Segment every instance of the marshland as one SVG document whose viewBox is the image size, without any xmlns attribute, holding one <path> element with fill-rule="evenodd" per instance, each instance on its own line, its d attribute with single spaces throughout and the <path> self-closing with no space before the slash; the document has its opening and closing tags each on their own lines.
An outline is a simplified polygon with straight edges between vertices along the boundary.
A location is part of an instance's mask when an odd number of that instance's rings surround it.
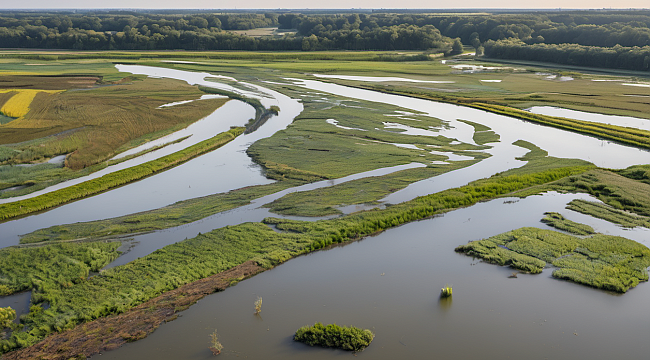
<svg viewBox="0 0 650 360">
<path fill-rule="evenodd" d="M 248 16 L 252 29 L 297 25 L 284 35 L 260 33 L 251 38 L 257 47 L 286 45 L 285 51 L 163 51 L 86 49 L 82 51 L 8 50 L 0 52 L 0 197 L 0 306 L 15 309 L 0 344 L 4 359 L 84 357 L 190 359 L 213 357 L 218 342 L 220 356 L 289 359 L 351 356 L 343 350 L 309 346 L 293 340 L 300 328 L 368 339 L 355 355 L 375 359 L 428 357 L 431 353 L 451 358 L 553 357 L 640 358 L 649 350 L 644 338 L 650 318 L 642 310 L 650 295 L 647 282 L 650 263 L 650 129 L 650 94 L 647 71 L 621 64 L 620 69 L 562 68 L 563 62 L 500 64 L 497 49 L 517 45 L 487 38 L 477 43 L 465 35 L 431 30 L 439 19 L 422 15 L 419 34 L 430 40 L 427 49 L 396 42 L 393 49 L 345 52 L 338 32 L 307 28 L 308 20 L 382 23 L 388 16 L 308 15 Z M 245 29 L 227 29 L 225 18 L 180 14 L 199 26 L 205 18 L 216 39 L 246 39 Z M 544 18 L 558 21 L 554 14 L 517 15 L 516 19 Z M 467 15 L 470 24 L 480 24 L 484 15 Z M 153 15 L 133 15 L 132 21 L 150 21 Z M 486 57 L 465 54 L 485 46 Z M 453 288 L 453 296 L 441 296 L 441 288 Z M 351 348 L 336 341 L 325 346 Z"/>
</svg>

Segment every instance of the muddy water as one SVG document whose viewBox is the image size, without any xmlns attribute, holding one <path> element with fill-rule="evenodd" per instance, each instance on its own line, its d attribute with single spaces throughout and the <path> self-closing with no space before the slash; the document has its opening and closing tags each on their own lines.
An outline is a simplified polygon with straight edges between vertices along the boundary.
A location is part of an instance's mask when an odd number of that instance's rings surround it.
<svg viewBox="0 0 650 360">
<path fill-rule="evenodd" d="M 352 354 L 342 351 L 309 347 L 290 340 L 298 327 L 318 321 L 369 328 L 376 334 L 375 342 L 357 357 L 369 359 L 422 359 L 437 358 L 460 359 L 578 359 L 645 358 L 650 348 L 647 338 L 650 320 L 650 312 L 645 311 L 650 293 L 650 285 L 645 283 L 621 296 L 550 278 L 551 268 L 538 275 L 522 275 L 510 280 L 511 269 L 485 264 L 454 252 L 457 245 L 523 226 L 546 227 L 539 222 L 545 211 L 557 211 L 569 216 L 565 206 L 573 198 L 589 198 L 584 195 L 562 195 L 553 193 L 508 203 L 500 199 L 451 212 L 442 217 L 411 223 L 349 245 L 300 257 L 243 282 L 223 292 L 206 297 L 176 320 L 162 326 L 147 338 L 102 355 L 100 359 L 209 359 L 209 334 L 217 328 L 224 350 L 220 357 L 262 359 L 348 359 Z M 450 301 L 438 300 L 439 289 L 446 284 L 453 285 L 454 295 Z M 253 316 L 253 303 L 258 295 L 264 299 L 261 316 Z"/>
</svg>

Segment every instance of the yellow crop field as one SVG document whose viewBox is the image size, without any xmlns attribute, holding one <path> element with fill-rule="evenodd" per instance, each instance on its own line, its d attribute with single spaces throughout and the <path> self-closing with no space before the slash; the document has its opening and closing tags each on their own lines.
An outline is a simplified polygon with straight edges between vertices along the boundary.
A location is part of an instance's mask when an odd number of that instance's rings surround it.
<svg viewBox="0 0 650 360">
<path fill-rule="evenodd" d="M 60 92 L 64 90 L 48 90 L 26 89 L 7 89 L 3 90 L 0 90 L 0 93 L 15 92 L 16 94 L 6 101 L 0 110 L 1 113 L 9 117 L 19 118 L 27 114 L 30 106 L 35 96 L 40 92 L 50 93 L 51 94 Z"/>
</svg>

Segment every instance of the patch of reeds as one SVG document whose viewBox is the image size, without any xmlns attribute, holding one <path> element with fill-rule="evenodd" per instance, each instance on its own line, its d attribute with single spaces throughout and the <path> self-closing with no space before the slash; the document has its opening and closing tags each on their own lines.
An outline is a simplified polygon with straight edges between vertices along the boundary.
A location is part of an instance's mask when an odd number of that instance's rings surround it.
<svg viewBox="0 0 650 360">
<path fill-rule="evenodd" d="M 445 298 L 451 297 L 452 295 L 452 287 L 448 285 L 446 285 L 446 286 L 442 288 L 440 293 L 440 297 Z"/>
<path fill-rule="evenodd" d="M 371 343 L 375 336 L 370 330 L 353 327 L 340 326 L 335 324 L 324 325 L 317 321 L 313 326 L 304 326 L 297 330 L 294 336 L 294 340 L 313 346 L 330 347 L 357 352 L 362 351 Z"/>
<path fill-rule="evenodd" d="M 644 281 L 648 281 L 647 269 L 650 264 L 650 249 L 636 242 L 622 237 L 599 234 L 584 238 L 580 238 L 553 231 L 534 228 L 522 228 L 456 247 L 456 251 L 480 258 L 488 262 L 512 267 L 525 272 L 538 273 L 549 263 L 558 268 L 552 272 L 554 277 L 601 289 L 622 293 Z"/>
<path fill-rule="evenodd" d="M 569 232 L 573 234 L 580 235 L 588 235 L 595 234 L 594 230 L 591 226 L 574 222 L 565 218 L 560 214 L 556 212 L 545 212 L 544 215 L 547 215 L 540 221 L 552 227 Z"/>
</svg>

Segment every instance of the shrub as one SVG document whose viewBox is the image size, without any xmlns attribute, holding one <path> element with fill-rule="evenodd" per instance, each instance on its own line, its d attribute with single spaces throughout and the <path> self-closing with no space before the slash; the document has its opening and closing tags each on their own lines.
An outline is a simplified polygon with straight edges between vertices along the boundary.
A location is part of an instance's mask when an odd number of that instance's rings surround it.
<svg viewBox="0 0 650 360">
<path fill-rule="evenodd" d="M 319 322 L 311 326 L 304 326 L 297 330 L 293 340 L 302 342 L 312 346 L 332 347 L 355 352 L 362 351 L 371 343 L 374 338 L 374 334 L 370 330 L 351 327 L 339 326 L 335 324 L 330 324 L 326 326 Z"/>
</svg>

